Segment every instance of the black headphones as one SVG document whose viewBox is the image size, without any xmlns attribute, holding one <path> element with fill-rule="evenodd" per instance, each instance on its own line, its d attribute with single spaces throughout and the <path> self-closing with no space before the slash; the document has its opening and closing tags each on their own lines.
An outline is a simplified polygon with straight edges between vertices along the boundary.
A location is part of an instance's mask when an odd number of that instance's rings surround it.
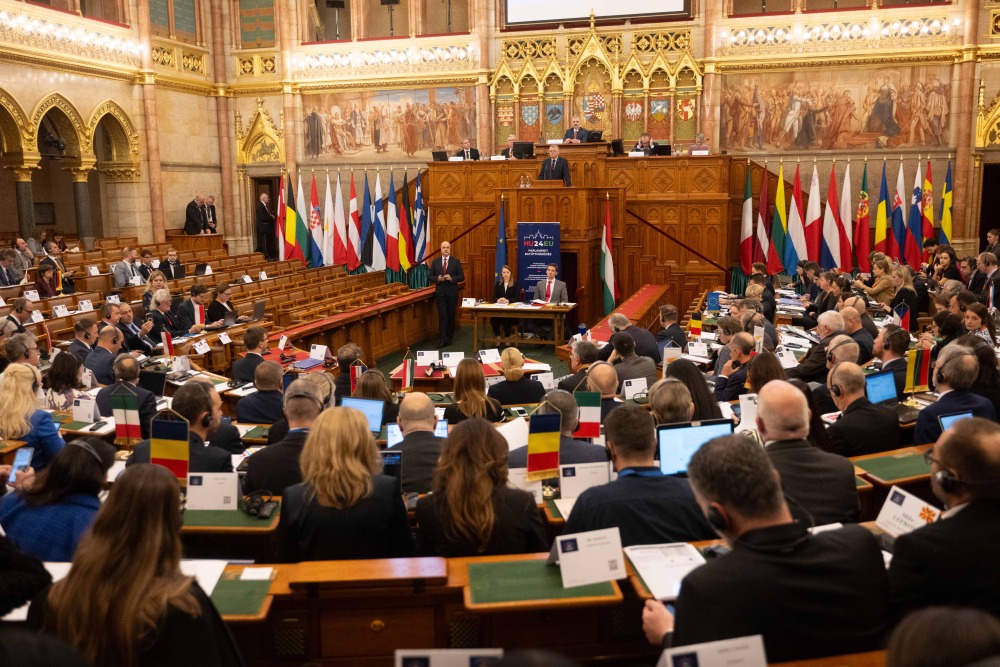
<svg viewBox="0 0 1000 667">
<path fill-rule="evenodd" d="M 958 490 L 958 486 L 990 488 L 991 486 L 1000 492 L 1000 479 L 994 480 L 970 481 L 962 480 L 946 469 L 942 469 L 934 474 L 934 479 L 945 493 L 952 493 Z"/>
<path fill-rule="evenodd" d="M 90 340 L 90 336 L 89 331 L 85 331 L 84 334 L 84 339 L 86 340 Z"/>
<path fill-rule="evenodd" d="M 960 353 L 945 360 L 945 362 L 935 369 L 934 380 L 935 385 L 939 385 L 946 381 L 945 380 L 942 370 L 954 360 L 962 357 L 977 356 L 972 352 L 960 352 Z"/>
<path fill-rule="evenodd" d="M 730 526 L 729 521 L 714 507 L 710 507 L 706 515 L 706 518 L 708 522 L 717 532 L 722 533 L 728 530 Z"/>
<path fill-rule="evenodd" d="M 827 350 L 826 359 L 828 363 L 832 363 L 834 360 L 833 351 L 838 348 L 845 345 L 852 344 L 857 344 L 854 340 L 849 338 L 849 340 L 845 340 L 835 345 Z"/>
<path fill-rule="evenodd" d="M 842 389 L 839 385 L 835 383 L 834 376 L 838 369 L 840 365 L 839 363 L 833 367 L 830 372 L 830 391 L 832 395 L 837 398 L 841 397 L 843 393 Z"/>
</svg>

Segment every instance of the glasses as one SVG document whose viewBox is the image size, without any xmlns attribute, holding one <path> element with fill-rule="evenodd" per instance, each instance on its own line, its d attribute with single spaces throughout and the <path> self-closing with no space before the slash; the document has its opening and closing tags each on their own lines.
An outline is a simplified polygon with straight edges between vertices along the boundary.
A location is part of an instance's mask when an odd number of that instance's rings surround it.
<svg viewBox="0 0 1000 667">
<path fill-rule="evenodd" d="M 935 458 L 933 455 L 934 451 L 933 447 L 926 450 L 923 454 L 923 460 L 929 467 L 933 462 L 943 467 L 939 459 Z"/>
</svg>

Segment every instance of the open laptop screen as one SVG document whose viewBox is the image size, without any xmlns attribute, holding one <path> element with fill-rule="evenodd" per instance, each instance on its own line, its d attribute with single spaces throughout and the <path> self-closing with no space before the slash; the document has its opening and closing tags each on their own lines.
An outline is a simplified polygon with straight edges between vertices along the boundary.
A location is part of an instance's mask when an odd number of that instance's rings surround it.
<svg viewBox="0 0 1000 667">
<path fill-rule="evenodd" d="M 691 458 L 701 445 L 714 438 L 732 434 L 735 425 L 731 419 L 714 419 L 657 426 L 657 435 L 660 469 L 666 475 L 686 473 L 688 464 Z"/>
<path fill-rule="evenodd" d="M 949 414 L 939 416 L 939 421 L 942 431 L 946 430 L 952 426 L 956 422 L 963 419 L 973 417 L 973 413 L 969 411 Z"/>
<path fill-rule="evenodd" d="M 893 371 L 886 371 L 873 374 L 866 377 L 866 392 L 868 400 L 874 404 L 878 404 L 890 401 L 897 402 L 896 385 Z"/>
<path fill-rule="evenodd" d="M 344 397 L 342 400 L 342 407 L 354 408 L 361 411 L 366 417 L 368 421 L 370 431 L 375 434 L 381 433 L 382 418 L 384 407 L 384 402 L 380 400 L 365 399 L 350 397 Z"/>
<path fill-rule="evenodd" d="M 139 378 L 139 386 L 153 393 L 157 398 L 161 398 L 163 395 L 167 378 L 167 373 L 153 371 L 141 370 Z"/>
</svg>

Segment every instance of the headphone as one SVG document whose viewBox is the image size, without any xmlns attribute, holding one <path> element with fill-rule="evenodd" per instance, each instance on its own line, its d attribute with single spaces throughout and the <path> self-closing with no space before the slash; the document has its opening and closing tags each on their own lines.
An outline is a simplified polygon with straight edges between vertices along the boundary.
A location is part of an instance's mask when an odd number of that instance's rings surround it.
<svg viewBox="0 0 1000 667">
<path fill-rule="evenodd" d="M 84 334 L 84 339 L 86 340 L 90 340 L 90 336 L 89 331 L 85 331 Z"/>
<path fill-rule="evenodd" d="M 67 445 L 76 446 L 86 451 L 96 459 L 103 469 L 105 464 L 104 461 L 93 446 L 88 442 L 79 439 L 77 440 L 73 440 L 67 443 Z"/>
<path fill-rule="evenodd" d="M 285 407 L 290 400 L 300 398 L 304 398 L 309 399 L 315 402 L 321 411 L 326 407 L 322 400 L 310 393 L 302 391 L 298 391 L 294 393 L 286 393 L 283 398 L 282 406 Z"/>
<path fill-rule="evenodd" d="M 939 385 L 946 381 L 945 380 L 942 370 L 954 360 L 962 357 L 977 356 L 972 352 L 962 352 L 949 358 L 935 370 L 934 381 L 935 385 Z"/>
<path fill-rule="evenodd" d="M 839 385 L 835 383 L 834 376 L 838 369 L 840 365 L 839 363 L 830 370 L 830 391 L 832 395 L 836 398 L 840 398 L 843 393 L 842 389 Z"/>
<path fill-rule="evenodd" d="M 118 333 L 117 332 L 111 342 L 112 342 L 113 345 L 116 345 L 120 343 L 120 337 Z"/>
<path fill-rule="evenodd" d="M 271 491 L 267 490 L 262 490 L 251 493 L 244 499 L 241 493 L 239 497 L 238 507 L 251 517 L 260 518 L 261 511 L 266 503 L 273 502 L 273 497 Z"/>
<path fill-rule="evenodd" d="M 111 304 L 106 303 L 102 308 L 102 317 L 107 318 L 111 318 Z"/>
<path fill-rule="evenodd" d="M 960 479 L 953 473 L 946 469 L 942 469 L 934 474 L 934 479 L 945 493 L 952 493 L 957 491 L 959 486 L 974 487 L 984 487 L 988 489 L 993 486 L 1000 491 L 1000 479 L 976 481 L 969 481 Z"/>
<path fill-rule="evenodd" d="M 854 340 L 849 338 L 849 340 L 845 340 L 835 345 L 827 350 L 826 359 L 828 363 L 832 363 L 834 360 L 833 351 L 838 348 L 845 345 L 852 344 L 857 344 Z"/>
</svg>

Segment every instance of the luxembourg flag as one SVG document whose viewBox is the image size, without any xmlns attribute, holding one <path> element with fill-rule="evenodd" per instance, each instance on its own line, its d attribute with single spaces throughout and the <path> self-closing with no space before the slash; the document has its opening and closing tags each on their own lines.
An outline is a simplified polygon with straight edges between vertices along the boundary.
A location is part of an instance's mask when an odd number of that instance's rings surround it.
<svg viewBox="0 0 1000 667">
<path fill-rule="evenodd" d="M 826 270 L 836 268 L 841 258 L 840 231 L 842 226 L 838 206 L 837 188 L 835 174 L 835 168 L 831 167 L 830 178 L 827 194 L 827 199 L 823 225 L 823 232 L 821 254 L 821 267 Z"/>
<path fill-rule="evenodd" d="M 805 223 L 805 236 L 808 255 L 808 260 L 820 262 L 820 250 L 822 233 L 821 202 L 818 173 L 815 163 L 811 179 L 808 208 L 806 212 Z"/>
</svg>

